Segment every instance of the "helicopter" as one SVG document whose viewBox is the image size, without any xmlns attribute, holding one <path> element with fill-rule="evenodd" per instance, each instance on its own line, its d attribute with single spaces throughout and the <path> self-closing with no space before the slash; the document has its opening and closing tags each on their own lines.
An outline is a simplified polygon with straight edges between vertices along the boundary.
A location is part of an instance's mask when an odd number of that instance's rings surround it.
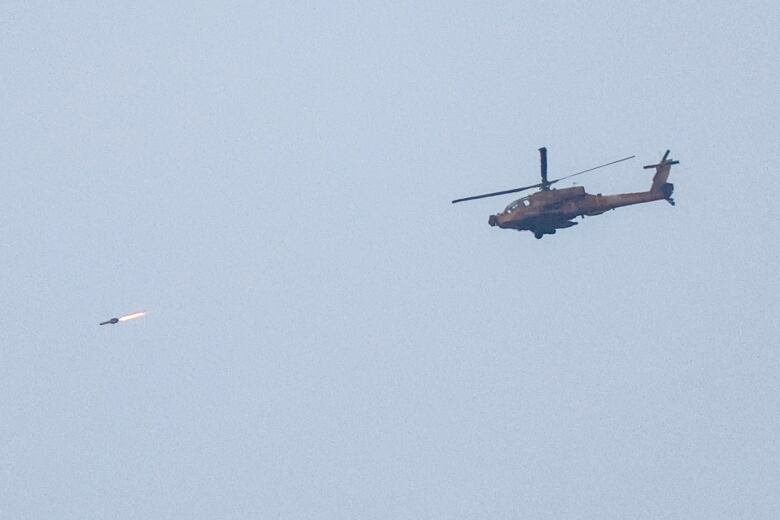
<svg viewBox="0 0 780 520">
<path fill-rule="evenodd" d="M 636 157 L 630 156 L 552 180 L 547 179 L 547 149 L 543 147 L 539 149 L 541 164 L 541 182 L 528 186 L 452 200 L 452 204 L 461 202 L 519 192 L 539 187 L 537 192 L 512 202 L 501 212 L 490 216 L 488 222 L 490 226 L 521 231 L 532 231 L 536 239 L 540 239 L 545 235 L 555 234 L 558 229 L 563 229 L 578 225 L 572 220 L 576 217 L 596 216 L 619 207 L 661 200 L 665 200 L 672 205 L 676 204 L 672 196 L 674 186 L 667 181 L 672 166 L 680 162 L 668 159 L 670 151 L 666 151 L 659 163 L 645 166 L 644 169 L 656 169 L 649 191 L 644 192 L 607 195 L 586 193 L 584 187 L 580 186 L 559 189 L 551 188 L 553 184 L 600 168 L 621 162 Z"/>
</svg>

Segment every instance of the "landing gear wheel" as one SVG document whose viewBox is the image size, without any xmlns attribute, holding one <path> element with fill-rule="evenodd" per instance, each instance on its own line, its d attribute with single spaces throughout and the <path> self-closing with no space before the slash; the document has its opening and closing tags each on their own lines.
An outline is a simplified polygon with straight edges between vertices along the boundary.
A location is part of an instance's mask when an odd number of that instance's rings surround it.
<svg viewBox="0 0 780 520">
<path fill-rule="evenodd" d="M 536 239 L 541 239 L 543 237 L 543 233 L 538 232 L 534 232 L 534 235 Z"/>
</svg>

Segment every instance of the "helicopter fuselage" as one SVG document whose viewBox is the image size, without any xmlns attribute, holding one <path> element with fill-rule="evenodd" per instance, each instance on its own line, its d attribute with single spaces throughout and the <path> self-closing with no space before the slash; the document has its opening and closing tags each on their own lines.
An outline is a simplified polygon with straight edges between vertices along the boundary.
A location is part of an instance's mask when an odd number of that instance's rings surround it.
<svg viewBox="0 0 780 520">
<path fill-rule="evenodd" d="M 532 231 L 538 239 L 547 234 L 554 234 L 556 230 L 571 227 L 577 224 L 572 218 L 599 215 L 607 211 L 620 207 L 659 200 L 666 200 L 673 204 L 672 193 L 674 186 L 670 183 L 664 183 L 656 188 L 643 192 L 608 195 L 596 194 L 588 194 L 582 186 L 560 189 L 551 189 L 540 191 L 512 202 L 504 211 L 489 217 L 489 224 L 501 228 Z"/>
</svg>

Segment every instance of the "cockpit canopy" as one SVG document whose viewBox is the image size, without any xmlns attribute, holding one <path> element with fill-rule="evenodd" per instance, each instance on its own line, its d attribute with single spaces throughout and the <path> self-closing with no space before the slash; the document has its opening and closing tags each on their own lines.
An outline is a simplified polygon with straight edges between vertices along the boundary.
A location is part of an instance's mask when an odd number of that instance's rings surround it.
<svg viewBox="0 0 780 520">
<path fill-rule="evenodd" d="M 526 207 L 530 206 L 531 202 L 530 199 L 532 198 L 529 196 L 513 201 L 510 205 L 508 205 L 505 210 L 505 213 L 509 213 L 515 211 L 521 206 Z"/>
</svg>

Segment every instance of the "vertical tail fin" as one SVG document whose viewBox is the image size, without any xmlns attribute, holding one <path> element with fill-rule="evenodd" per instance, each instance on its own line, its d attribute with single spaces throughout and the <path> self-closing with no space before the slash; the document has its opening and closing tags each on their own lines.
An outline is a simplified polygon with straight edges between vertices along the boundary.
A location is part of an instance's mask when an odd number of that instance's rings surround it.
<svg viewBox="0 0 780 520">
<path fill-rule="evenodd" d="M 654 177 L 650 191 L 654 192 L 663 191 L 664 187 L 667 183 L 667 181 L 670 171 L 672 165 L 680 163 L 677 161 L 668 159 L 670 152 L 668 149 L 658 164 L 644 166 L 645 169 L 656 168 L 656 173 Z"/>
</svg>

